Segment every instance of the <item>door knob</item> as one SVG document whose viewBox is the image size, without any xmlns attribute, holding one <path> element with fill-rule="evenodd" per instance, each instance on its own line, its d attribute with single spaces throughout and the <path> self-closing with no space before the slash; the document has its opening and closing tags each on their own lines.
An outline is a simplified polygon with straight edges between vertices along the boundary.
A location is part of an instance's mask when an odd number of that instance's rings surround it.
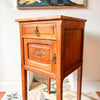
<svg viewBox="0 0 100 100">
<path fill-rule="evenodd" d="M 38 26 L 36 26 L 35 33 L 36 36 L 39 36 L 39 31 Z"/>
<path fill-rule="evenodd" d="M 55 64 L 56 64 L 56 53 L 53 54 L 52 62 Z"/>
</svg>

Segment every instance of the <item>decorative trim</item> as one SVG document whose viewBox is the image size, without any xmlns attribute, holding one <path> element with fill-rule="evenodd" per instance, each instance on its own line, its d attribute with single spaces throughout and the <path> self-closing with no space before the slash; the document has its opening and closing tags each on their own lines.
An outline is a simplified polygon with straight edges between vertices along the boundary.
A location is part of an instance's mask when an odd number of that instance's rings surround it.
<svg viewBox="0 0 100 100">
<path fill-rule="evenodd" d="M 59 0 L 54 0 L 56 1 L 52 0 L 47 0 L 42 3 L 42 1 L 40 0 L 32 0 L 34 1 L 30 0 L 25 0 L 21 2 L 21 0 L 17 0 L 17 8 L 20 9 L 24 9 L 37 8 L 67 8 L 71 7 L 69 8 L 75 7 L 73 8 L 77 7 L 75 8 L 82 7 L 86 7 L 86 0 L 83 1 L 83 4 L 79 4 L 74 2 L 71 0 L 61 0 L 63 1 L 60 0 L 60 3 Z"/>
</svg>

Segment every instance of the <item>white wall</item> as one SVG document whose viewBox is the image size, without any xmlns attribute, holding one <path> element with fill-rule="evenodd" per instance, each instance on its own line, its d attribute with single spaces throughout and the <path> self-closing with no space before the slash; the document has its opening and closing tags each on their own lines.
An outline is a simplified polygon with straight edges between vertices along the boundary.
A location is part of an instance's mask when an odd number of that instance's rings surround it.
<svg viewBox="0 0 100 100">
<path fill-rule="evenodd" d="M 19 32 L 18 23 L 16 23 L 13 21 L 17 18 L 28 18 L 42 16 L 60 15 L 64 15 L 76 17 L 83 18 L 87 19 L 85 34 L 85 41 L 84 60 L 84 80 L 100 80 L 100 60 L 99 62 L 100 56 L 100 52 L 99 54 L 100 48 L 100 7 L 100 0 L 88 0 L 88 4 L 87 2 L 88 7 L 86 8 L 78 8 L 72 9 L 74 8 L 56 9 L 42 9 L 24 10 L 18 10 L 16 7 L 16 0 L 3 0 L 1 1 L 0 2 L 0 91 L 20 90 L 21 88 L 21 80 L 20 61 L 20 43 Z"/>
</svg>

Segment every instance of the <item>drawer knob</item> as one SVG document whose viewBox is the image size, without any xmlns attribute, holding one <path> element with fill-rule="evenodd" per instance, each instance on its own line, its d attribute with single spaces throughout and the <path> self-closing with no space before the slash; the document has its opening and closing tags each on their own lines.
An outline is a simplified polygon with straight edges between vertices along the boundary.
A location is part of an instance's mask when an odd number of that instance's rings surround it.
<svg viewBox="0 0 100 100">
<path fill-rule="evenodd" d="M 52 62 L 55 64 L 56 64 L 56 53 L 53 54 Z"/>
<path fill-rule="evenodd" d="M 39 36 L 39 31 L 38 26 L 36 26 L 35 33 L 36 36 Z"/>
</svg>

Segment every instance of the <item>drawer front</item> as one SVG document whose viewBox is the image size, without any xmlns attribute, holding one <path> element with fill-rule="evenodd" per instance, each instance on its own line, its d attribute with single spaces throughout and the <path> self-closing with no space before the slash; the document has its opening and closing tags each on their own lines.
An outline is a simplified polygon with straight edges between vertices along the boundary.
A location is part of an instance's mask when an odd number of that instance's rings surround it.
<svg viewBox="0 0 100 100">
<path fill-rule="evenodd" d="M 56 53 L 55 46 L 55 41 L 44 40 L 30 39 L 24 39 L 24 44 L 25 58 L 25 65 L 33 66 L 34 67 L 48 71 L 53 72 L 55 72 L 55 66 L 56 64 L 52 61 L 53 59 L 53 54 Z"/>
<path fill-rule="evenodd" d="M 31 23 L 26 23 L 22 24 L 22 33 L 23 37 L 28 37 L 40 39 L 56 39 L 56 23 L 42 23 L 44 22 L 40 23 L 33 23 L 29 22 Z"/>
</svg>

